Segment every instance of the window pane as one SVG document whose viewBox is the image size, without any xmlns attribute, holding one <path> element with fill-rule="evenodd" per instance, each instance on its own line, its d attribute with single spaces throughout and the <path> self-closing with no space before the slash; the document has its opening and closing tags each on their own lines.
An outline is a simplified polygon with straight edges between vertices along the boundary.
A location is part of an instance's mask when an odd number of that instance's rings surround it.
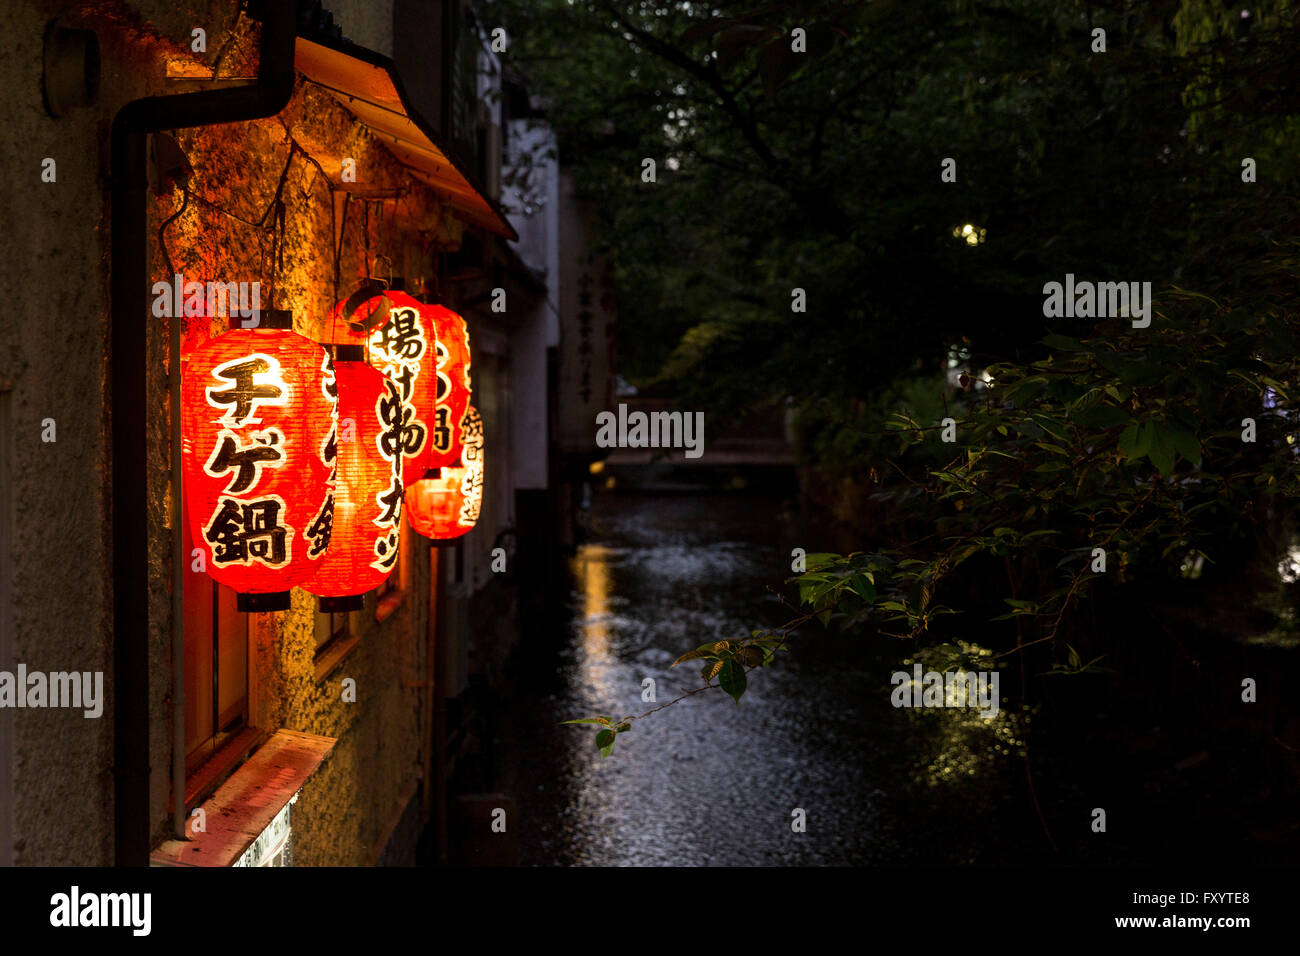
<svg viewBox="0 0 1300 956">
<path fill-rule="evenodd" d="M 315 613 L 315 626 L 314 633 L 316 650 L 318 651 L 335 638 L 347 634 L 350 616 L 346 612 L 334 613 L 322 613 L 318 609 Z"/>
<path fill-rule="evenodd" d="M 326 644 L 332 638 L 331 615 L 317 610 L 315 612 L 315 626 L 314 633 L 316 650 L 318 650 Z"/>
<path fill-rule="evenodd" d="M 217 677 L 218 709 L 217 731 L 227 730 L 234 724 L 242 723 L 246 715 L 247 687 L 247 614 L 238 612 L 236 595 L 232 588 L 218 585 L 218 613 L 217 617 L 218 673 Z"/>
<path fill-rule="evenodd" d="M 213 737 L 212 658 L 213 599 L 214 584 L 206 573 L 192 571 L 187 563 L 183 578 L 183 604 L 185 695 L 185 743 L 187 756 L 195 755 Z M 189 560 L 193 547 L 188 516 L 184 513 L 182 524 L 182 552 Z"/>
</svg>

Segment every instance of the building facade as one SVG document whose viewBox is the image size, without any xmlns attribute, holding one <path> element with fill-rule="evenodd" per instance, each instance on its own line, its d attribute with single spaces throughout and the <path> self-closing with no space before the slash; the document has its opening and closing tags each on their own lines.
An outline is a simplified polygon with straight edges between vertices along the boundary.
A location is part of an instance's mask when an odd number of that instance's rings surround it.
<svg viewBox="0 0 1300 956">
<path fill-rule="evenodd" d="M 373 865 L 448 860 L 458 844 L 455 792 L 479 786 L 485 741 L 476 714 L 476 691 L 498 681 L 519 638 L 520 611 L 546 601 L 543 569 L 565 522 L 557 453 L 557 382 L 573 370 L 563 345 L 596 319 L 565 318 L 561 308 L 581 256 L 562 242 L 563 208 L 575 203 L 553 162 L 542 164 L 535 208 L 502 186 L 502 161 L 538 135 L 536 117 L 511 117 L 501 67 L 468 3 L 337 0 L 331 3 L 135 2 L 17 3 L 1 45 L 13 136 L 0 147 L 10 170 L 8 209 L 24 231 L 8 234 L 0 286 L 32 310 L 9 310 L 0 329 L 0 673 L 102 674 L 102 714 L 88 718 L 80 708 L 0 703 L 0 865 Z M 359 288 L 400 289 L 463 315 L 472 347 L 473 403 L 483 417 L 485 480 L 478 525 L 454 542 L 431 542 L 404 525 L 396 568 L 359 611 L 322 613 L 314 596 L 294 587 L 287 610 L 240 612 L 233 593 L 195 565 L 180 476 L 177 372 L 190 352 L 230 328 L 234 302 L 217 296 L 189 309 L 191 286 L 254 287 L 261 307 L 288 310 L 296 333 L 327 342 L 332 311 Z M 612 307 L 591 347 L 610 354 Z M 229 118 L 234 101 L 260 105 L 265 116 Z M 191 96 L 192 108 L 131 101 Z M 603 389 L 608 362 L 585 371 Z M 132 161 L 131 135 L 148 148 Z M 123 241 L 136 219 L 139 242 Z"/>
</svg>

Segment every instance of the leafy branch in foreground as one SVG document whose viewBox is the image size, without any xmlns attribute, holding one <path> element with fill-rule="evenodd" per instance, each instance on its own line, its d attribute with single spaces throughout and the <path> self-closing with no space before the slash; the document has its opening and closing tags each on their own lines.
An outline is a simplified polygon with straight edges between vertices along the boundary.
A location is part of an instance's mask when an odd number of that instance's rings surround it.
<svg viewBox="0 0 1300 956">
<path fill-rule="evenodd" d="M 815 615 L 808 613 L 794 619 L 781 627 L 771 631 L 756 630 L 748 637 L 709 642 L 683 654 L 674 661 L 672 666 L 694 660 L 703 661 L 701 672 L 703 684 L 639 715 L 628 715 L 616 721 L 610 716 L 600 716 L 563 721 L 564 724 L 599 725 L 595 741 L 603 759 L 611 754 L 618 734 L 629 732 L 633 721 L 644 719 L 680 701 L 704 691 L 721 688 L 735 700 L 737 705 L 748 686 L 748 672 L 756 668 L 769 666 L 783 647 L 790 633 Z"/>
<path fill-rule="evenodd" d="M 775 631 L 703 644 L 676 661 L 701 660 L 704 685 L 676 700 L 719 685 L 738 702 L 754 666 L 766 665 L 796 627 L 812 619 L 850 631 L 897 621 L 899 633 L 880 632 L 925 646 L 937 617 L 958 613 L 935 599 L 939 589 L 967 560 L 982 559 L 959 583 L 983 592 L 1005 574 L 1004 612 L 989 617 L 1012 625 L 1000 633 L 1015 644 L 992 655 L 997 659 L 1045 643 L 1058 650 L 1076 624 L 1071 614 L 1099 586 L 1150 589 L 1167 579 L 1190 576 L 1199 558 L 1213 565 L 1231 562 L 1234 547 L 1255 532 L 1240 519 L 1260 503 L 1300 495 L 1300 457 L 1294 449 L 1296 413 L 1286 410 L 1297 378 L 1297 334 L 1283 315 L 1228 309 L 1204 297 L 1176 290 L 1163 296 L 1160 324 L 1148 330 L 1082 339 L 1053 334 L 1042 341 L 1049 354 L 1030 363 L 991 365 L 989 388 L 952 414 L 958 438 L 950 461 L 910 480 L 905 496 L 882 491 L 897 516 L 925 519 L 934 533 L 908 539 L 894 552 L 807 555 L 804 571 L 794 581 L 804 613 Z M 888 422 L 907 449 L 934 441 L 927 424 L 901 413 Z M 1095 673 L 1098 657 L 1085 665 L 1071 646 L 1069 659 L 1052 674 Z M 603 727 L 601 753 L 608 753 L 626 718 Z"/>
<path fill-rule="evenodd" d="M 750 636 L 708 642 L 682 654 L 673 663 L 673 667 L 691 661 L 701 661 L 702 685 L 642 714 L 615 719 L 607 715 L 569 720 L 561 723 L 600 726 L 595 743 L 603 758 L 611 754 L 618 734 L 628 732 L 633 721 L 645 718 L 696 694 L 719 687 L 738 703 L 748 687 L 748 673 L 756 668 L 770 666 L 797 628 L 816 618 L 825 626 L 835 617 L 855 619 L 866 612 L 877 599 L 876 578 L 894 565 L 885 555 L 852 554 L 846 557 L 827 553 L 815 553 L 805 557 L 806 572 L 788 580 L 797 584 L 801 603 L 812 609 L 802 612 L 783 598 L 782 602 L 798 615 L 776 629 L 753 631 Z M 923 623 L 934 613 L 951 611 L 935 608 L 912 615 L 896 600 L 886 609 L 891 619 L 905 619 Z M 930 586 L 918 583 L 918 588 L 929 594 Z M 846 567 L 836 566 L 837 560 L 848 560 Z M 911 577 L 919 577 L 920 572 L 913 572 Z"/>
</svg>

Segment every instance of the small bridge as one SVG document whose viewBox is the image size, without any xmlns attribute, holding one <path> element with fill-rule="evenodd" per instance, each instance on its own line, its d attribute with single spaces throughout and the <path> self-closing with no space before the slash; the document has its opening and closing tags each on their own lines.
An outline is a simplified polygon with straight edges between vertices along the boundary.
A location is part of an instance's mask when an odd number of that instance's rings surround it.
<svg viewBox="0 0 1300 956">
<path fill-rule="evenodd" d="M 686 458 L 683 448 L 615 447 L 604 461 L 607 467 L 616 467 L 653 465 L 731 467 L 761 466 L 770 467 L 794 467 L 796 460 L 793 447 L 790 443 L 785 412 L 778 408 L 762 414 L 753 414 L 721 424 L 705 415 L 702 454 L 697 458 Z M 619 403 L 625 405 L 629 422 L 635 413 L 681 412 L 683 416 L 694 413 L 681 408 L 673 398 L 620 397 Z"/>
</svg>

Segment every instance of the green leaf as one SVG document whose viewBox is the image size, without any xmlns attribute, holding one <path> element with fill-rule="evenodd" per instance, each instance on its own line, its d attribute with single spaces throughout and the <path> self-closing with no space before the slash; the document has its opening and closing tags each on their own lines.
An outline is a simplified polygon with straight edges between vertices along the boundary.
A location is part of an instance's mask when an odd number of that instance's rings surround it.
<svg viewBox="0 0 1300 956">
<path fill-rule="evenodd" d="M 1202 457 L 1201 447 L 1196 435 L 1192 430 L 1179 423 L 1170 422 L 1164 427 L 1175 451 L 1184 459 L 1194 464 L 1200 464 Z"/>
<path fill-rule="evenodd" d="M 856 573 L 849 580 L 849 585 L 855 593 L 859 595 L 865 603 L 870 604 L 874 602 L 876 595 L 875 589 L 872 583 L 866 576 L 861 573 Z"/>
<path fill-rule="evenodd" d="M 682 655 L 674 661 L 672 666 L 691 660 L 707 657 L 712 657 L 714 654 L 714 643 L 704 644 L 692 651 L 686 653 Z"/>
<path fill-rule="evenodd" d="M 1109 405 L 1099 405 L 1090 408 L 1077 411 L 1071 414 L 1071 419 L 1081 426 L 1107 428 L 1122 425 L 1131 420 L 1131 416 L 1123 410 Z"/>
<path fill-rule="evenodd" d="M 1123 430 L 1118 441 L 1118 449 L 1127 459 L 1136 460 L 1147 454 L 1150 446 L 1150 435 L 1146 427 L 1133 423 Z"/>
<path fill-rule="evenodd" d="M 1088 347 L 1079 342 L 1079 340 L 1059 334 L 1049 334 L 1041 341 L 1050 347 L 1065 351 L 1087 351 Z"/>
<path fill-rule="evenodd" d="M 1069 441 L 1068 429 L 1060 422 L 1040 416 L 1033 421 L 1049 435 L 1059 441 Z"/>
<path fill-rule="evenodd" d="M 617 734 L 611 730 L 601 730 L 596 737 L 596 743 L 600 751 L 602 759 L 609 756 L 612 752 Z"/>
<path fill-rule="evenodd" d="M 738 705 L 740 698 L 747 688 L 747 676 L 743 666 L 733 660 L 724 661 L 719 677 L 719 682 L 725 692 L 732 696 Z"/>
<path fill-rule="evenodd" d="M 1175 458 L 1175 448 L 1167 424 L 1162 423 L 1158 427 L 1152 423 L 1152 432 L 1148 454 L 1150 459 L 1162 476 L 1166 476 L 1172 471 Z"/>
</svg>

